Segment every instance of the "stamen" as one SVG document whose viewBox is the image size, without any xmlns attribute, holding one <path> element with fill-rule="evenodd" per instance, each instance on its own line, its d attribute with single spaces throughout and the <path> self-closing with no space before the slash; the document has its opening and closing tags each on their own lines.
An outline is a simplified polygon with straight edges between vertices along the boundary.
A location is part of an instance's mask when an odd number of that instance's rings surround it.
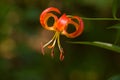
<svg viewBox="0 0 120 80">
<path fill-rule="evenodd" d="M 58 47 L 60 51 L 60 60 L 62 61 L 64 58 L 63 52 L 64 54 L 63 49 L 61 46 L 60 41 L 60 35 L 59 34 L 61 33 L 57 32 L 57 36 L 58 38 L 57 39 Z"/>
<path fill-rule="evenodd" d="M 40 46 L 41 52 L 43 55 L 45 54 L 42 42 L 41 42 Z"/>
<path fill-rule="evenodd" d="M 46 43 L 43 47 L 42 43 L 41 43 L 41 51 L 44 56 L 45 52 L 44 52 L 44 49 L 46 46 L 48 46 L 48 48 L 52 48 L 52 50 L 51 50 L 51 56 L 52 58 L 54 57 L 54 47 L 57 40 L 58 47 L 60 51 L 60 60 L 63 61 L 64 58 L 64 55 L 63 55 L 64 52 L 63 52 L 63 48 L 61 47 L 61 44 L 60 44 L 60 32 L 56 32 L 55 35 L 53 37 L 50 41 Z M 52 42 L 54 43 L 52 45 L 48 45 L 51 44 Z M 53 40 L 55 40 L 53 41 Z"/>
<path fill-rule="evenodd" d="M 54 55 L 54 46 L 51 51 L 51 56 L 53 59 Z"/>
<path fill-rule="evenodd" d="M 54 47 L 56 42 L 56 37 L 52 45 L 49 45 L 48 48 L 53 48 Z"/>
<path fill-rule="evenodd" d="M 60 39 L 60 35 L 59 34 L 61 33 L 57 32 L 56 31 L 57 35 L 57 40 L 59 51 L 61 48 Z"/>
<path fill-rule="evenodd" d="M 63 61 L 64 59 L 64 54 L 63 56 L 64 51 L 63 53 L 63 48 L 61 48 L 60 51 L 60 60 Z"/>
<path fill-rule="evenodd" d="M 51 56 L 54 57 L 54 47 L 57 39 L 57 36 L 59 34 L 55 33 L 55 35 L 53 37 L 49 42 L 47 42 L 43 47 L 42 43 L 40 45 L 41 46 L 41 51 L 43 55 L 45 54 L 44 49 L 47 46 L 48 48 L 52 48 L 52 50 L 51 50 Z M 48 45 L 51 44 L 53 42 L 53 44 L 52 45 Z M 54 41 L 53 40 L 54 40 Z"/>
<path fill-rule="evenodd" d="M 41 51 L 41 52 L 44 56 L 44 53 L 45 55 L 44 48 L 50 44 L 56 37 L 56 32 L 55 34 L 51 40 L 45 44 L 43 46 L 42 41 L 40 45 Z M 56 40 L 55 42 L 54 40 L 53 45 L 55 45 Z"/>
<path fill-rule="evenodd" d="M 47 46 L 55 39 L 56 35 L 56 32 L 52 39 L 43 46 L 43 48 Z"/>
<path fill-rule="evenodd" d="M 64 55 L 62 54 L 60 54 L 60 61 L 63 61 L 64 59 Z"/>
</svg>

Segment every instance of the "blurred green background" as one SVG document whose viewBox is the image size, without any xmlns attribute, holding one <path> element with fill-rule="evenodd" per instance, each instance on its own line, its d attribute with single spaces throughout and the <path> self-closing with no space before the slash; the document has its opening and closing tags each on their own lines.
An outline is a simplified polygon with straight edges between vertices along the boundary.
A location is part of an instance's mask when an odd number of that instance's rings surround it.
<svg viewBox="0 0 120 80">
<path fill-rule="evenodd" d="M 61 62 L 59 59 L 59 52 L 57 46 L 55 49 L 55 57 L 53 60 L 50 55 L 50 51 L 46 49 L 46 54 L 44 57 L 41 53 L 40 48 L 40 43 L 49 41 L 51 38 L 52 34 L 53 33 L 46 30 L 40 25 L 39 20 L 39 16 L 43 10 L 51 6 L 55 7 L 60 9 L 62 13 L 65 13 L 69 15 L 77 15 L 81 17 L 93 18 L 102 17 L 102 18 L 107 17 L 107 18 L 112 17 L 113 0 L 0 0 L 0 80 L 120 80 L 120 54 L 116 52 L 108 50 L 93 46 L 84 45 L 67 43 L 67 41 L 97 41 L 106 42 L 118 45 L 120 45 L 120 41 L 119 36 L 120 31 L 115 29 L 106 29 L 109 27 L 120 23 L 119 21 L 101 20 L 84 20 L 85 29 L 84 30 L 83 34 L 76 38 L 72 39 L 70 39 L 64 36 L 61 36 L 61 44 L 64 49 L 64 53 L 65 57 L 64 61 Z M 117 6 L 117 11 L 116 16 L 120 18 L 120 6 Z M 118 4 L 120 4 L 119 0 L 118 0 Z"/>
</svg>

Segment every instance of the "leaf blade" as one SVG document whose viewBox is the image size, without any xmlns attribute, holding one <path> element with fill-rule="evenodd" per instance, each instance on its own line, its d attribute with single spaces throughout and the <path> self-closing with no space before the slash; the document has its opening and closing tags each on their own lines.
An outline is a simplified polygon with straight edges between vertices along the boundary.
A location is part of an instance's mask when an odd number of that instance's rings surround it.
<svg viewBox="0 0 120 80">
<path fill-rule="evenodd" d="M 116 24 L 107 28 L 108 29 L 120 29 L 120 23 Z"/>
<path fill-rule="evenodd" d="M 99 47 L 109 50 L 114 51 L 120 53 L 120 46 L 115 45 L 110 43 L 100 42 L 99 41 L 89 42 L 83 41 L 85 42 L 68 42 L 70 43 L 77 44 L 81 44 L 95 46 Z"/>
</svg>

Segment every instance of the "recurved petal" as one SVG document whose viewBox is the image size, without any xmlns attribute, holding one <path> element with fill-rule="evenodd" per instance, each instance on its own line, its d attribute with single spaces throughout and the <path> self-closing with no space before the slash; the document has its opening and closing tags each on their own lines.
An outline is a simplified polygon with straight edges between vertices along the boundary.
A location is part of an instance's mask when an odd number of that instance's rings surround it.
<svg viewBox="0 0 120 80">
<path fill-rule="evenodd" d="M 51 13 L 47 13 L 46 16 L 42 22 L 41 20 L 41 23 L 42 27 L 48 30 L 55 30 L 55 24 L 58 20 L 58 17 L 55 15 Z M 50 17 L 54 18 L 54 22 L 53 22 L 52 26 L 49 26 L 48 24 L 48 20 Z"/>
<path fill-rule="evenodd" d="M 71 16 L 73 17 L 68 17 L 70 18 L 68 22 L 68 24 L 70 24 L 74 25 L 74 26 L 76 30 L 74 32 L 70 33 L 67 32 L 67 28 L 70 26 L 67 25 L 63 31 L 62 34 L 68 37 L 69 38 L 74 38 L 78 36 L 83 32 L 84 26 L 83 22 L 81 18 L 77 16 Z M 79 22 L 78 23 L 73 20 L 74 19 L 75 19 Z"/>
<path fill-rule="evenodd" d="M 48 30 L 53 30 L 53 27 L 52 26 L 50 27 L 47 25 L 47 21 L 50 17 L 53 17 L 55 22 L 58 20 L 57 16 L 54 14 L 52 12 L 56 12 L 56 13 L 60 14 L 61 12 L 57 8 L 51 7 L 44 10 L 44 11 L 41 13 L 41 15 L 40 15 L 40 22 L 43 27 Z M 50 12 L 51 12 L 51 13 Z M 53 24 L 54 25 L 54 24 Z"/>
<path fill-rule="evenodd" d="M 56 30 L 60 32 L 64 30 L 66 25 L 67 25 L 69 18 L 65 15 L 67 14 L 63 14 L 59 19 L 56 24 L 55 26 Z"/>
</svg>

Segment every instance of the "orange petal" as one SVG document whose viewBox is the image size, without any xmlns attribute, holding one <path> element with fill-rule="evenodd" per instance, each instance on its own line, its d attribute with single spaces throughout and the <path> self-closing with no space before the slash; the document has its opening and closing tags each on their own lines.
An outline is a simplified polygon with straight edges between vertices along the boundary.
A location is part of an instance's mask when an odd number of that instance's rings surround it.
<svg viewBox="0 0 120 80">
<path fill-rule="evenodd" d="M 51 7 L 46 9 L 41 13 L 40 18 L 40 22 L 43 27 L 48 30 L 54 30 L 54 27 L 53 28 L 54 25 L 53 23 L 53 26 L 49 27 L 47 24 L 47 20 L 51 17 L 55 18 L 54 19 L 54 24 L 58 19 L 56 15 L 52 13 L 49 12 L 55 12 L 59 14 L 61 13 L 57 8 Z"/>
<path fill-rule="evenodd" d="M 55 16 L 55 15 L 51 13 L 47 13 L 45 18 L 43 22 L 45 23 L 43 24 L 41 23 L 45 29 L 50 30 L 55 30 L 54 26 L 55 28 L 54 24 L 55 26 L 55 24 L 58 20 L 57 16 Z M 51 16 L 52 17 L 54 18 L 54 22 L 52 26 L 48 26 L 47 22 L 48 24 L 48 20 Z"/>
<path fill-rule="evenodd" d="M 60 32 L 64 30 L 65 29 L 65 25 L 66 27 L 69 19 L 66 15 L 67 14 L 63 14 L 59 19 L 57 22 L 55 26 L 56 30 Z"/>
<path fill-rule="evenodd" d="M 68 17 L 70 18 L 67 25 L 63 31 L 62 34 L 67 36 L 69 38 L 74 38 L 78 36 L 83 32 L 84 26 L 83 22 L 81 18 L 77 16 L 72 16 L 74 17 Z M 69 33 L 67 32 L 68 24 L 73 24 L 76 29 L 76 31 L 71 33 Z M 76 22 L 71 19 L 76 19 L 79 23 Z"/>
</svg>

